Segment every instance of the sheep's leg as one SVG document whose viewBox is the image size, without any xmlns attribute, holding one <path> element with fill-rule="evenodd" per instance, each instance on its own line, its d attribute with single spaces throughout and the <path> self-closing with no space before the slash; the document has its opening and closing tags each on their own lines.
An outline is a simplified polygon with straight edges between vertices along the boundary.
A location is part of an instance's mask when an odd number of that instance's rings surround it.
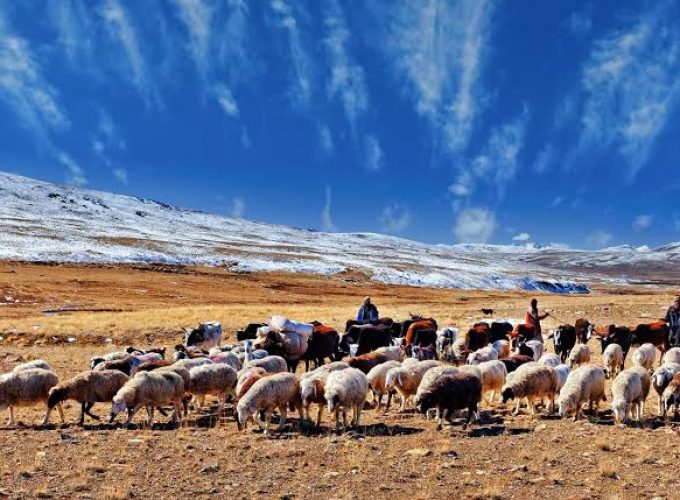
<svg viewBox="0 0 680 500">
<path fill-rule="evenodd" d="M 182 420 L 182 404 L 180 400 L 175 400 L 174 403 L 175 410 L 173 416 L 173 421 L 181 424 Z"/>
<path fill-rule="evenodd" d="M 520 413 L 521 403 L 521 399 L 523 398 L 517 398 L 515 410 L 512 413 L 512 415 L 516 416 L 517 415 Z"/>
<path fill-rule="evenodd" d="M 257 423 L 260 430 L 264 430 L 266 429 L 265 424 L 262 418 L 262 412 L 256 412 L 255 416 L 254 414 L 254 419 L 256 423 Z M 265 414 L 265 419 L 266 417 L 266 412 Z"/>
<path fill-rule="evenodd" d="M 279 423 L 278 430 L 283 430 L 284 427 L 286 422 L 287 416 L 287 405 L 283 404 L 279 409 L 281 414 Z"/>
<path fill-rule="evenodd" d="M 393 391 L 389 391 L 388 393 L 387 400 L 386 404 L 385 411 L 389 411 L 390 408 L 393 395 Z"/>
<path fill-rule="evenodd" d="M 335 422 L 335 426 L 336 434 L 340 433 L 339 432 L 340 425 L 339 420 L 339 409 L 336 405 L 336 407 L 334 410 Z"/>
<path fill-rule="evenodd" d="M 42 421 L 42 425 L 47 425 L 49 422 L 49 420 L 52 409 L 48 407 L 45 415 Z"/>
<path fill-rule="evenodd" d="M 86 411 L 86 407 L 87 403 L 86 402 L 82 402 L 84 403 L 81 403 L 81 410 L 80 414 L 79 425 L 82 426 L 84 425 Z"/>
<path fill-rule="evenodd" d="M 363 404 L 362 406 L 361 404 L 355 406 L 355 426 L 358 428 L 360 424 L 360 418 Z"/>
<path fill-rule="evenodd" d="M 95 403 L 93 402 L 87 402 L 86 406 L 85 407 L 85 414 L 98 421 L 101 419 L 96 415 L 91 412 L 91 410 L 93 407 Z"/>
<path fill-rule="evenodd" d="M 320 404 L 319 403 L 318 408 L 316 423 L 317 428 L 318 427 L 320 426 L 323 413 L 324 405 Z"/>
<path fill-rule="evenodd" d="M 534 403 L 533 398 L 527 398 L 527 405 L 530 411 L 530 412 L 532 419 L 535 417 L 536 413 L 536 411 Z"/>
<path fill-rule="evenodd" d="M 154 423 L 154 417 L 155 407 L 153 406 L 148 406 L 147 409 L 148 418 L 148 422 L 147 422 L 149 427 L 152 427 Z"/>
<path fill-rule="evenodd" d="M 347 413 L 346 407 L 342 409 L 343 417 L 343 430 L 346 430 L 348 426 L 348 422 Z"/>
<path fill-rule="evenodd" d="M 269 436 L 270 432 L 270 424 L 272 412 L 272 410 L 268 408 L 265 411 L 265 415 L 264 434 Z"/>
<path fill-rule="evenodd" d="M 13 426 L 14 424 L 14 410 L 13 406 L 9 406 L 9 417 L 7 423 L 8 426 Z"/>
<path fill-rule="evenodd" d="M 139 406 L 135 406 L 137 407 L 127 409 L 128 416 L 125 423 L 127 425 L 131 424 L 134 417 L 134 415 L 139 408 Z"/>
</svg>

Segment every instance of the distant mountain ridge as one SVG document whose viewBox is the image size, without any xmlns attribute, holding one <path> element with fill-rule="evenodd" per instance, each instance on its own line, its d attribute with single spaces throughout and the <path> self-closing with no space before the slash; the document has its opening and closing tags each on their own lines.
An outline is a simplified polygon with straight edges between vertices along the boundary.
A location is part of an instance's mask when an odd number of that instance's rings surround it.
<svg viewBox="0 0 680 500">
<path fill-rule="evenodd" d="M 184 209 L 147 199 L 73 188 L 0 172 L 0 259 L 13 260 L 103 263 L 159 263 L 227 266 L 235 271 L 282 271 L 332 274 L 350 270 L 365 272 L 375 280 L 385 283 L 467 289 L 509 289 L 542 290 L 561 293 L 586 293 L 594 283 L 656 283 L 673 284 L 679 281 L 680 243 L 672 243 L 656 248 L 619 247 L 595 251 L 573 250 L 560 245 L 435 245 L 416 242 L 397 237 L 370 233 L 328 233 L 250 221 Z"/>
</svg>

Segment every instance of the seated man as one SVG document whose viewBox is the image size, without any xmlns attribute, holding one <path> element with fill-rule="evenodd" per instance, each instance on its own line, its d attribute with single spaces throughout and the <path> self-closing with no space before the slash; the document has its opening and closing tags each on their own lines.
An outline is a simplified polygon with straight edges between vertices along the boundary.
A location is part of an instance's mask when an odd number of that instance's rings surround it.
<svg viewBox="0 0 680 500">
<path fill-rule="evenodd" d="M 377 308 L 371 301 L 371 297 L 365 297 L 362 307 L 359 310 L 357 316 L 357 321 L 363 323 L 369 323 L 377 321 L 379 318 L 379 313 Z"/>
</svg>

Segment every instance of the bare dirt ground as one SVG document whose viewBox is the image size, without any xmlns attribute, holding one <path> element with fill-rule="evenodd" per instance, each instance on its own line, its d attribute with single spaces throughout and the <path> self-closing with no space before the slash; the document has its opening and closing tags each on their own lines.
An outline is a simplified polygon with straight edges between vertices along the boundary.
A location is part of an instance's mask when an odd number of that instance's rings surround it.
<svg viewBox="0 0 680 500">
<path fill-rule="evenodd" d="M 321 429 L 301 428 L 297 419 L 282 433 L 268 438 L 252 428 L 239 434 L 230 411 L 216 420 L 212 408 L 191 416 L 180 430 L 161 424 L 152 429 L 127 429 L 90 422 L 84 429 L 72 424 L 36 427 L 45 409 L 37 407 L 17 409 L 18 428 L 8 429 L 0 422 L 0 498 L 166 498 L 196 496 L 287 498 L 522 498 L 548 495 L 569 498 L 676 497 L 680 481 L 674 465 L 680 457 L 679 438 L 674 422 L 665 424 L 656 418 L 657 402 L 652 393 L 647 403 L 644 428 L 613 425 L 607 402 L 598 414 L 576 423 L 544 415 L 533 420 L 525 413 L 513 418 L 503 405 L 483 406 L 482 421 L 464 432 L 458 421 L 438 433 L 433 423 L 414 413 L 364 411 L 361 429 L 336 436 L 327 421 Z M 227 334 L 251 321 L 265 320 L 274 313 L 306 321 L 316 319 L 340 328 L 353 315 L 363 296 L 370 293 L 383 315 L 403 319 L 409 311 L 436 317 L 442 325 L 465 327 L 481 317 L 480 308 L 493 307 L 497 317 L 521 318 L 531 295 L 523 292 L 477 292 L 422 289 L 374 284 L 355 274 L 325 277 L 277 274 L 235 274 L 220 269 L 157 267 L 101 267 L 0 263 L 0 372 L 8 370 L 21 359 L 44 358 L 63 379 L 87 368 L 90 356 L 128 345 L 173 345 L 181 340 L 180 327 L 211 319 L 221 321 Z M 639 289 L 600 289 L 587 296 L 539 295 L 540 305 L 565 322 L 583 316 L 600 323 L 636 324 L 661 317 L 675 290 Z M 66 411 L 68 423 L 77 420 L 78 406 L 71 403 Z M 95 413 L 105 416 L 110 408 L 103 404 L 95 406 Z M 593 339 L 590 347 L 598 364 L 600 348 Z M 545 329 L 558 323 L 548 319 Z"/>
</svg>

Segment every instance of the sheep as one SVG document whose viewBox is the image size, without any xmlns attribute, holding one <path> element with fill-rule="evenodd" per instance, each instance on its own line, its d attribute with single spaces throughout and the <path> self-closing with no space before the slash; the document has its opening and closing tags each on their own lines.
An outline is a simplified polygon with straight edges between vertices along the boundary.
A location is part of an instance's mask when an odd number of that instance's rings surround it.
<svg viewBox="0 0 680 500">
<path fill-rule="evenodd" d="M 553 368 L 554 369 L 558 379 L 557 392 L 559 393 L 561 389 L 565 384 L 569 374 L 571 370 L 566 364 L 561 364 Z"/>
<path fill-rule="evenodd" d="M 389 410 L 394 390 L 388 390 L 385 385 L 387 372 L 391 369 L 399 367 L 402 365 L 397 361 L 391 360 L 374 367 L 368 372 L 367 377 L 369 386 L 372 392 L 373 399 L 375 402 L 377 396 L 377 409 L 379 409 L 382 403 L 382 399 L 383 395 L 387 394 L 386 410 Z"/>
<path fill-rule="evenodd" d="M 309 413 L 309 408 L 312 403 L 316 403 L 318 408 L 316 424 L 317 428 L 320 424 L 324 407 L 327 403 L 324 396 L 326 379 L 332 373 L 350 368 L 346 363 L 336 362 L 332 369 L 323 369 L 324 366 L 318 368 L 312 372 L 310 376 L 303 378 L 300 382 L 300 387 L 303 410 L 306 418 L 310 420 Z M 393 363 L 400 364 L 397 362 L 389 361 L 385 364 Z M 383 366 L 384 364 L 377 367 Z"/>
<path fill-rule="evenodd" d="M 252 361 L 256 360 L 260 360 L 270 355 L 267 351 L 263 349 L 253 349 L 254 340 L 248 339 L 243 342 L 243 350 L 242 354 L 236 352 L 236 349 L 232 350 L 232 353 L 237 354 L 240 361 L 243 367 L 247 367 Z"/>
<path fill-rule="evenodd" d="M 387 357 L 388 361 L 401 361 L 402 357 L 402 348 L 399 346 L 391 346 L 387 347 L 381 347 L 373 351 L 377 353 L 383 354 Z"/>
<path fill-rule="evenodd" d="M 662 364 L 668 364 L 673 363 L 680 364 L 680 347 L 673 347 L 664 353 Z"/>
<path fill-rule="evenodd" d="M 339 417 L 340 411 L 342 411 L 344 428 L 347 428 L 347 410 L 351 408 L 353 415 L 353 422 L 357 427 L 360 423 L 360 418 L 368 389 L 368 381 L 366 376 L 361 370 L 354 368 L 350 368 L 343 370 L 334 372 L 330 374 L 326 380 L 324 393 L 324 397 L 327 401 L 329 414 L 335 415 L 335 429 L 337 434 L 340 428 Z"/>
<path fill-rule="evenodd" d="M 250 361 L 248 366 L 251 367 L 263 368 L 269 373 L 280 373 L 288 371 L 288 366 L 286 361 L 283 357 L 279 356 L 269 356 L 263 357 L 265 358 Z"/>
<path fill-rule="evenodd" d="M 389 370 L 386 375 L 385 384 L 386 389 L 390 391 L 395 390 L 399 393 L 401 401 L 400 410 L 401 412 L 405 411 L 408 398 L 416 394 L 419 385 L 425 373 L 430 369 L 442 365 L 438 361 L 422 361 L 406 367 L 402 366 Z"/>
<path fill-rule="evenodd" d="M 261 368 L 257 367 L 250 367 L 239 372 L 239 376 L 235 390 L 235 401 L 240 400 L 247 392 L 257 380 L 272 374 Z"/>
<path fill-rule="evenodd" d="M 213 361 L 207 358 L 186 358 L 175 361 L 174 365 L 182 367 L 188 370 L 190 370 L 195 367 L 209 364 L 213 364 Z"/>
<path fill-rule="evenodd" d="M 510 343 L 506 340 L 501 339 L 494 342 L 491 345 L 498 354 L 498 359 L 508 358 L 511 352 Z"/>
<path fill-rule="evenodd" d="M 536 414 L 534 403 L 535 398 L 547 398 L 550 403 L 549 412 L 554 411 L 554 400 L 558 382 L 556 373 L 553 368 L 548 366 L 535 365 L 533 366 L 524 366 L 517 370 L 513 376 L 506 379 L 505 383 L 501 390 L 502 402 L 506 404 L 509 399 L 517 399 L 517 405 L 512 415 L 517 415 L 519 411 L 521 399 L 526 398 L 527 404 L 533 418 Z"/>
<path fill-rule="evenodd" d="M 41 359 L 37 359 L 35 360 L 29 361 L 15 366 L 12 371 L 14 373 L 27 370 L 34 369 L 43 369 L 51 372 L 51 369 L 47 362 Z"/>
<path fill-rule="evenodd" d="M 361 371 L 366 375 L 372 368 L 389 360 L 385 354 L 376 352 L 374 351 L 354 357 L 349 363 L 350 367 L 359 369 Z"/>
<path fill-rule="evenodd" d="M 450 350 L 449 358 L 450 362 L 455 364 L 459 364 L 463 362 L 467 357 L 469 353 L 466 345 L 465 338 L 458 338 L 452 343 Z"/>
<path fill-rule="evenodd" d="M 217 363 L 193 368 L 189 371 L 190 378 L 188 386 L 185 387 L 185 391 L 197 397 L 198 407 L 202 407 L 206 395 L 214 395 L 218 397 L 218 416 L 222 411 L 223 405 L 228 395 L 235 396 L 235 388 L 237 381 L 237 373 L 234 368 L 226 364 Z"/>
<path fill-rule="evenodd" d="M 567 363 L 568 366 L 573 369 L 579 366 L 590 362 L 590 350 L 586 344 L 576 344 L 570 354 Z"/>
<path fill-rule="evenodd" d="M 488 400 L 489 404 L 493 403 L 494 396 L 498 393 L 500 399 L 501 390 L 506 381 L 507 371 L 504 364 L 500 361 L 496 360 L 481 362 L 478 366 L 482 376 L 482 392 L 483 396 L 490 392 L 491 394 Z"/>
<path fill-rule="evenodd" d="M 257 419 L 258 426 L 264 429 L 265 435 L 269 434 L 271 416 L 274 409 L 278 408 L 280 413 L 279 430 L 284 427 L 287 417 L 288 404 L 292 404 L 298 410 L 301 422 L 304 419 L 300 394 L 300 384 L 296 375 L 286 371 L 267 376 L 256 381 L 238 402 L 236 410 L 237 418 L 237 424 L 239 431 L 244 430 L 248 421 L 260 411 L 264 412 L 265 420 L 264 425 Z"/>
<path fill-rule="evenodd" d="M 559 409 L 559 416 L 565 417 L 574 412 L 574 421 L 576 421 L 581 413 L 583 403 L 588 402 L 592 412 L 593 407 L 594 402 L 598 411 L 600 401 L 606 401 L 604 385 L 605 378 L 603 369 L 598 366 L 587 365 L 578 367 L 570 373 L 564 386 L 562 387 L 558 401 Z"/>
<path fill-rule="evenodd" d="M 603 368 L 607 379 L 615 377 L 620 370 L 620 368 L 623 364 L 623 351 L 620 345 L 616 344 L 609 344 L 602 353 Z"/>
<path fill-rule="evenodd" d="M 675 375 L 680 372 L 680 364 L 676 363 L 666 363 L 655 370 L 651 378 L 651 382 L 658 396 L 658 416 L 665 416 L 665 406 L 663 400 L 663 393 Z"/>
<path fill-rule="evenodd" d="M 0 376 L 0 412 L 9 407 L 8 426 L 14 426 L 14 408 L 19 407 L 32 406 L 41 402 L 47 403 L 50 389 L 58 384 L 58 378 L 56 374 L 51 371 L 40 369 L 28 369 L 15 372 L 11 372 Z M 62 423 L 64 419 L 62 406 L 58 404 L 58 409 Z"/>
<path fill-rule="evenodd" d="M 242 364 L 238 356 L 232 352 L 223 352 L 213 355 L 207 357 L 214 363 L 221 364 L 225 364 L 231 367 L 235 370 L 238 371 L 242 369 Z"/>
<path fill-rule="evenodd" d="M 438 422 L 437 429 L 442 429 L 442 419 L 455 410 L 468 409 L 467 421 L 463 424 L 463 429 L 467 428 L 473 415 L 477 416 L 478 406 L 482 396 L 482 380 L 470 373 L 458 372 L 443 374 L 436 378 L 433 383 L 419 394 L 416 400 L 416 407 L 422 413 L 427 413 L 429 409 L 436 408 L 441 418 Z"/>
<path fill-rule="evenodd" d="M 633 407 L 635 410 L 635 420 L 639 423 L 641 418 L 642 392 L 642 382 L 639 374 L 633 370 L 627 370 L 618 374 L 614 380 L 611 387 L 612 397 L 612 411 L 617 422 L 627 423 L 629 420 L 629 414 L 633 414 Z"/>
<path fill-rule="evenodd" d="M 415 396 L 415 400 L 418 401 L 423 392 L 430 389 L 437 378 L 443 375 L 448 374 L 457 373 L 461 371 L 459 368 L 446 365 L 442 365 L 429 369 L 423 376 Z M 473 366 L 468 365 L 472 369 L 467 372 L 477 376 L 478 374 L 481 381 L 481 373 L 478 366 L 471 367 Z M 435 420 L 438 422 L 442 419 L 438 409 L 435 415 Z M 429 418 L 429 413 L 426 413 L 426 418 Z M 471 372 L 476 371 L 476 374 Z"/>
<path fill-rule="evenodd" d="M 49 390 L 47 402 L 48 409 L 43 422 L 48 423 L 51 412 L 56 405 L 70 399 L 80 402 L 81 406 L 79 425 L 83 426 L 86 414 L 97 421 L 101 419 L 90 412 L 96 402 L 110 402 L 122 386 L 129 380 L 128 376 L 117 370 L 90 370 L 78 374 L 69 380 L 56 385 Z"/>
<path fill-rule="evenodd" d="M 488 345 L 470 354 L 467 359 L 467 363 L 472 365 L 476 365 L 484 362 L 498 359 L 498 352 L 490 345 Z"/>
<path fill-rule="evenodd" d="M 105 361 L 96 365 L 94 369 L 97 370 L 108 370 L 113 369 L 121 371 L 127 375 L 130 376 L 134 368 L 146 362 L 157 361 L 162 361 L 163 357 L 158 353 L 152 352 L 153 353 L 141 354 L 133 354 L 129 355 L 125 358 L 111 361 Z"/>
<path fill-rule="evenodd" d="M 174 421 L 181 422 L 181 405 L 185 391 L 184 383 L 181 376 L 176 373 L 160 370 L 162 371 L 143 372 L 139 373 L 128 381 L 116 394 L 113 398 L 109 423 L 113 422 L 118 414 L 127 410 L 127 417 L 126 424 L 130 424 L 137 410 L 143 406 L 146 407 L 148 417 L 147 424 L 152 427 L 154 418 L 154 407 L 170 403 L 174 405 L 175 409 L 173 417 Z"/>
<path fill-rule="evenodd" d="M 634 366 L 641 366 L 645 368 L 650 371 L 652 370 L 655 358 L 656 353 L 656 349 L 654 345 L 650 343 L 645 343 L 640 346 L 634 353 L 632 358 Z"/>
<path fill-rule="evenodd" d="M 170 366 L 174 364 L 174 362 L 167 360 L 155 360 L 151 361 L 145 362 L 139 365 L 132 367 L 130 371 L 130 376 L 134 376 L 138 371 L 152 371 L 159 368 L 164 367 Z"/>
<path fill-rule="evenodd" d="M 555 354 L 551 353 L 544 353 L 538 361 L 538 365 L 546 366 L 555 367 L 561 364 L 561 361 L 559 356 Z"/>
<path fill-rule="evenodd" d="M 499 359 L 505 366 L 508 373 L 511 373 L 518 369 L 521 366 L 528 363 L 533 363 L 533 358 L 530 356 L 514 354 L 507 358 Z"/>
<path fill-rule="evenodd" d="M 336 371 L 345 369 L 351 366 L 346 362 L 340 361 L 336 361 L 323 365 L 322 365 L 312 371 L 303 373 L 300 377 L 302 380 L 308 377 L 314 376 L 320 372 L 329 372 Z"/>
<path fill-rule="evenodd" d="M 641 414 L 644 414 L 645 407 L 645 403 L 650 391 L 651 387 L 651 377 L 650 373 L 646 368 L 638 366 L 633 366 L 627 370 L 637 372 L 641 379 L 642 389 Z"/>
<path fill-rule="evenodd" d="M 90 368 L 93 369 L 101 363 L 108 361 L 114 361 L 123 359 L 130 355 L 130 353 L 126 351 L 116 351 L 99 356 L 95 356 L 91 357 L 90 362 Z"/>
</svg>

